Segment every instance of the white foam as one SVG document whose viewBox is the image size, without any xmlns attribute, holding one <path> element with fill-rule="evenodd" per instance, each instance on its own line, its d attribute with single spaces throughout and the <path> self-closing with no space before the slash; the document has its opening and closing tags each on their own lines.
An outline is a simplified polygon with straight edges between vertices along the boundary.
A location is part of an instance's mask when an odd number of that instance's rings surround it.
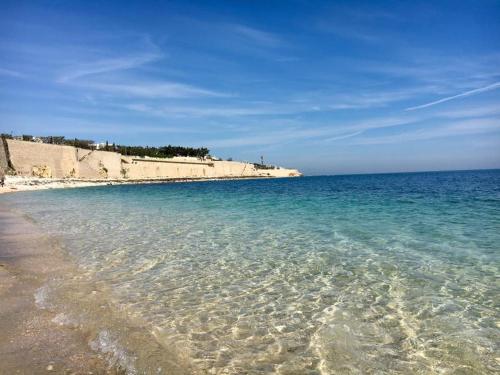
<svg viewBox="0 0 500 375">
<path fill-rule="evenodd" d="M 49 289 L 48 285 L 45 285 L 39 288 L 38 288 L 34 294 L 34 296 L 35 302 L 38 307 L 42 309 L 46 309 L 50 307 L 50 303 L 48 301 Z"/>
<path fill-rule="evenodd" d="M 108 355 L 108 360 L 111 366 L 116 366 L 124 370 L 129 375 L 134 375 L 138 373 L 134 366 L 135 358 L 127 352 L 125 348 L 123 348 L 108 330 L 99 331 L 98 337 L 90 343 L 91 348 L 96 351 L 99 351 Z"/>
<path fill-rule="evenodd" d="M 75 327 L 79 326 L 77 320 L 71 318 L 71 317 L 64 313 L 58 313 L 52 320 L 53 323 L 63 326 Z"/>
</svg>

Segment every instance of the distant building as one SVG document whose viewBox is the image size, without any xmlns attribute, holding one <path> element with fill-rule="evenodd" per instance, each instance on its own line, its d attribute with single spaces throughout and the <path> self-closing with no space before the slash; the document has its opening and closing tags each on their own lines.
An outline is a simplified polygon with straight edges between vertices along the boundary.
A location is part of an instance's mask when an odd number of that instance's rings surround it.
<svg viewBox="0 0 500 375">
<path fill-rule="evenodd" d="M 104 149 L 106 147 L 106 143 L 92 143 L 94 144 L 90 144 L 90 147 L 97 150 L 102 149 Z"/>
</svg>

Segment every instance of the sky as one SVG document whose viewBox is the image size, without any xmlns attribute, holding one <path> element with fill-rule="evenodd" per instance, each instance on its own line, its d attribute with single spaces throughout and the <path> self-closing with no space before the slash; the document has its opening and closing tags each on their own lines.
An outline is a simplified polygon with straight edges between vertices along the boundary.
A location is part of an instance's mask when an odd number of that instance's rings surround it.
<svg viewBox="0 0 500 375">
<path fill-rule="evenodd" d="M 297 168 L 309 175 L 493 168 L 500 168 L 500 1 L 269 1 L 4 1 L 0 2 L 0 132 L 36 135 L 61 135 L 117 144 L 158 146 L 168 144 L 210 148 L 212 155 L 257 163 L 262 155 L 266 163 Z"/>
</svg>

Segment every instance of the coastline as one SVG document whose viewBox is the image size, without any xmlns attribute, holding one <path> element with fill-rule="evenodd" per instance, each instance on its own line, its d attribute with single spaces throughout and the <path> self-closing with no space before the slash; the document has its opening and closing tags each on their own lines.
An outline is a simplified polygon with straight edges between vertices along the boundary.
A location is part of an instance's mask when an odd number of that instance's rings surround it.
<svg viewBox="0 0 500 375">
<path fill-rule="evenodd" d="M 500 235 L 493 229 L 498 218 L 497 201 L 498 171 L 469 173 L 458 179 L 456 174 L 337 178 L 307 178 L 298 183 L 271 181 L 232 183 L 149 185 L 133 187 L 0 196 L 0 208 L 5 208 L 8 215 L 0 220 L 0 272 L 0 293 L 10 310 L 0 307 L 0 373 L 15 373 L 13 363 L 24 360 L 20 345 L 35 346 L 40 339 L 59 331 L 72 333 L 61 351 L 52 348 L 54 340 L 46 340 L 51 355 L 33 362 L 37 352 L 26 351 L 29 362 L 18 372 L 46 374 L 49 366 L 58 374 L 78 366 L 57 355 L 76 358 L 86 353 L 97 358 L 95 373 L 112 373 L 117 365 L 127 374 L 154 373 L 212 373 L 276 372 L 299 373 L 318 370 L 326 373 L 354 369 L 359 372 L 447 372 L 458 368 L 477 373 L 495 373 L 499 365 L 494 353 L 497 340 L 494 309 L 495 247 Z M 17 320 L 16 310 L 28 317 Z M 461 306 L 472 306 L 470 313 Z M 86 209 L 98 205 L 99 211 Z M 364 188 L 352 191 L 355 184 Z"/>
<path fill-rule="evenodd" d="M 218 181 L 225 180 L 241 180 L 264 179 L 284 178 L 283 177 L 265 176 L 252 176 L 230 177 L 204 178 L 165 178 L 143 179 L 87 179 L 65 178 L 42 178 L 36 177 L 14 176 L 7 175 L 4 187 L 0 187 L 0 194 L 28 191 L 34 191 L 51 189 L 74 188 L 79 188 L 97 186 L 141 184 L 175 183 L 188 182 Z"/>
<path fill-rule="evenodd" d="M 173 348 L 167 348 L 158 343 L 154 334 L 145 322 L 132 319 L 129 314 L 113 304 L 110 291 L 104 286 L 82 276 L 58 239 L 46 234 L 27 216 L 10 208 L 5 202 L 0 202 L 0 300 L 0 374 L 43 374 L 49 373 L 72 374 L 108 374 L 112 375 L 146 373 L 189 374 L 189 364 L 182 360 Z"/>
<path fill-rule="evenodd" d="M 128 155 L 123 155 L 117 152 L 85 149 L 64 145 L 59 145 L 6 139 L 0 146 L 0 167 L 5 171 L 15 172 L 15 176 L 46 178 L 73 181 L 87 181 L 93 183 L 104 181 L 112 182 L 137 181 L 203 180 L 208 179 L 260 177 L 298 177 L 302 175 L 298 170 L 274 166 L 259 165 L 253 163 L 187 156 L 178 156 L 163 158 L 144 157 Z"/>
</svg>

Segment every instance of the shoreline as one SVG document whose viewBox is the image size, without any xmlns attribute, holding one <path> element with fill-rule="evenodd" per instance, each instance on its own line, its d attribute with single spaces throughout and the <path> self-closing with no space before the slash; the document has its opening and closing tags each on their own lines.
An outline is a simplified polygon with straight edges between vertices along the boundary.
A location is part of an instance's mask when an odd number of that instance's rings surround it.
<svg viewBox="0 0 500 375">
<path fill-rule="evenodd" d="M 494 224 L 498 218 L 495 201 L 499 173 L 473 173 L 460 180 L 453 172 L 439 179 L 435 176 L 391 178 L 338 180 L 333 178 L 303 183 L 264 181 L 237 183 L 145 186 L 0 196 L 0 298 L 6 302 L 0 305 L 0 373 L 25 373 L 87 373 L 78 369 L 81 360 L 96 373 L 198 373 L 291 372 L 380 371 L 389 373 L 451 371 L 457 368 L 479 373 L 494 373 L 499 367 L 495 354 L 496 332 L 494 303 L 495 255 L 492 250 L 500 240 Z M 471 314 L 463 314 L 462 306 L 472 306 Z M 361 182 L 362 191 L 351 188 Z"/>
<path fill-rule="evenodd" d="M 0 298 L 3 302 L 0 306 L 0 374 L 43 374 L 49 373 L 74 374 L 103 374 L 118 375 L 142 373 L 152 373 L 178 375 L 191 373 L 190 366 L 174 348 L 164 346 L 157 340 L 154 330 L 144 321 L 131 318 L 129 311 L 125 311 L 114 305 L 110 289 L 96 280 L 83 275 L 59 239 L 44 232 L 30 217 L 10 208 L 6 203 L 0 201 Z"/>
<path fill-rule="evenodd" d="M 28 191 L 35 191 L 53 189 L 74 188 L 78 188 L 98 186 L 124 185 L 145 184 L 173 183 L 196 182 L 212 181 L 235 180 L 269 179 L 282 178 L 286 177 L 262 176 L 242 176 L 238 177 L 234 176 L 227 177 L 207 178 L 166 178 L 144 179 L 103 179 L 99 180 L 95 179 L 80 179 L 64 178 L 66 179 L 16 176 L 6 175 L 5 187 L 0 187 L 0 194 Z"/>
<path fill-rule="evenodd" d="M 108 374 L 120 374 L 118 370 L 110 367 L 99 353 L 93 352 L 87 343 L 87 339 L 80 331 L 54 323 L 56 312 L 40 308 L 40 293 L 44 285 L 50 280 L 71 272 L 72 265 L 66 261 L 62 255 L 54 249 L 54 242 L 31 222 L 11 210 L 3 204 L 0 204 L 0 285 L 0 298 L 3 302 L 0 306 L 0 373 L 10 374 L 71 373 L 87 374 L 91 373 Z"/>
</svg>

